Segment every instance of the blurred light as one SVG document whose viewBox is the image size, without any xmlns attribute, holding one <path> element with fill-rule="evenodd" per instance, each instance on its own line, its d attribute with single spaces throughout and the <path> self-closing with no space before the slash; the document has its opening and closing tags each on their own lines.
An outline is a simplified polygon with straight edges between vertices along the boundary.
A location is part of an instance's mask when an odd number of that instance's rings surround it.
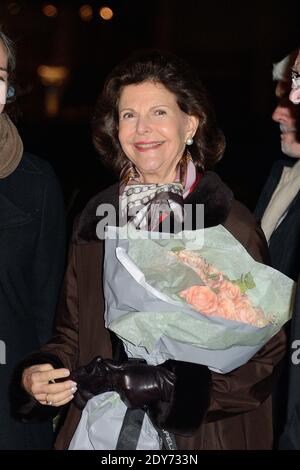
<svg viewBox="0 0 300 470">
<path fill-rule="evenodd" d="M 51 4 L 47 4 L 43 6 L 42 10 L 45 16 L 49 17 L 53 17 L 52 18 L 57 16 L 58 12 L 57 8 L 53 5 Z"/>
<path fill-rule="evenodd" d="M 112 19 L 114 14 L 111 8 L 107 7 L 101 7 L 99 11 L 99 15 L 100 15 L 102 19 L 106 20 L 110 20 Z"/>
<path fill-rule="evenodd" d="M 60 106 L 60 102 L 62 90 L 62 86 L 69 76 L 69 68 L 62 66 L 58 66 L 40 65 L 37 70 L 37 72 L 41 80 L 42 84 L 46 86 L 45 93 L 45 112 L 48 117 L 52 118 L 58 115 Z"/>
<path fill-rule="evenodd" d="M 61 66 L 54 66 L 40 65 L 37 70 L 37 72 L 43 84 L 46 86 L 54 85 L 55 86 L 61 86 L 66 79 L 68 78 L 69 74 L 69 70 L 67 67 Z"/>
<path fill-rule="evenodd" d="M 50 118 L 53 118 L 57 116 L 59 112 L 60 104 L 58 89 L 54 87 L 49 87 L 46 89 L 45 100 L 45 111 L 46 115 Z"/>
<path fill-rule="evenodd" d="M 81 20 L 87 22 L 92 20 L 93 16 L 93 10 L 91 6 L 89 5 L 82 5 L 79 10 L 79 14 L 81 18 Z"/>
<path fill-rule="evenodd" d="M 17 3 L 13 2 L 8 4 L 8 9 L 11 15 L 17 15 L 19 14 L 21 9 L 19 5 Z"/>
</svg>

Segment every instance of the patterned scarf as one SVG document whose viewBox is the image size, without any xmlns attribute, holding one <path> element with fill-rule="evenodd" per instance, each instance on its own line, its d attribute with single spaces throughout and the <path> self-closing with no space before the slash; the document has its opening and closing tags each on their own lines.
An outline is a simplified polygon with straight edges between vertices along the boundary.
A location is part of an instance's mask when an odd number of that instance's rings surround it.
<svg viewBox="0 0 300 470">
<path fill-rule="evenodd" d="M 23 144 L 18 132 L 16 128 L 10 119 L 5 113 L 1 113 L 0 116 L 0 179 L 6 178 L 9 175 L 16 169 L 19 164 L 23 154 Z"/>
<path fill-rule="evenodd" d="M 120 180 L 120 203 L 122 222 L 132 224 L 138 229 L 142 229 L 150 231 L 157 229 L 162 221 L 167 217 L 172 215 L 175 221 L 182 224 L 184 215 L 183 207 L 184 205 L 184 200 L 192 190 L 197 179 L 197 172 L 195 166 L 189 153 L 181 159 L 181 161 L 178 166 L 176 178 L 174 183 L 164 184 L 144 184 L 140 183 L 139 175 L 130 162 L 126 164 L 121 173 Z"/>
</svg>

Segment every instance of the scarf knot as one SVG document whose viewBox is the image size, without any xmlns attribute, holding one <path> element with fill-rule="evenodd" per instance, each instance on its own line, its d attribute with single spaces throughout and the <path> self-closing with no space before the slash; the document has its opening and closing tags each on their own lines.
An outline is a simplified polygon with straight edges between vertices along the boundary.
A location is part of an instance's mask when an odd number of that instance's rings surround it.
<svg viewBox="0 0 300 470">
<path fill-rule="evenodd" d="M 126 223 L 133 224 L 136 229 L 142 229 L 150 231 L 156 230 L 166 217 L 172 215 L 175 221 L 182 225 L 184 218 L 184 200 L 188 194 L 192 191 L 197 177 L 197 172 L 194 164 L 190 157 L 183 160 L 184 164 L 180 163 L 175 183 L 161 184 L 145 184 L 139 182 L 139 178 L 137 172 L 132 172 L 132 176 L 127 177 L 124 185 L 124 178 L 121 177 L 120 192 L 121 214 L 122 220 Z"/>
</svg>

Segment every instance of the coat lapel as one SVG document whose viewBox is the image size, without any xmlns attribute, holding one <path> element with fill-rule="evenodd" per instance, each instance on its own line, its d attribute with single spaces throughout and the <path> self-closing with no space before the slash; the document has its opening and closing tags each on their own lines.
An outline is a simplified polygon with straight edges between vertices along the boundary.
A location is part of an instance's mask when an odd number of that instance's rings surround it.
<svg viewBox="0 0 300 470">
<path fill-rule="evenodd" d="M 28 214 L 27 214 L 11 202 L 7 197 L 0 193 L 0 215 L 1 213 L 0 222 L 0 230 L 6 229 L 27 223 L 31 221 L 32 217 Z"/>
</svg>

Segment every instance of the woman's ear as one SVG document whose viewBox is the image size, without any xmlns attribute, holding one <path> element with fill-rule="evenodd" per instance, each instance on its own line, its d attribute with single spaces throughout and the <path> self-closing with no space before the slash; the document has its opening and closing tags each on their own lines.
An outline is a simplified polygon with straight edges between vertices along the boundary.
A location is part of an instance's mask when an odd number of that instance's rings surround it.
<svg viewBox="0 0 300 470">
<path fill-rule="evenodd" d="M 197 130 L 199 123 L 199 118 L 195 116 L 191 115 L 188 116 L 187 133 L 187 137 L 194 137 L 195 134 Z"/>
</svg>

